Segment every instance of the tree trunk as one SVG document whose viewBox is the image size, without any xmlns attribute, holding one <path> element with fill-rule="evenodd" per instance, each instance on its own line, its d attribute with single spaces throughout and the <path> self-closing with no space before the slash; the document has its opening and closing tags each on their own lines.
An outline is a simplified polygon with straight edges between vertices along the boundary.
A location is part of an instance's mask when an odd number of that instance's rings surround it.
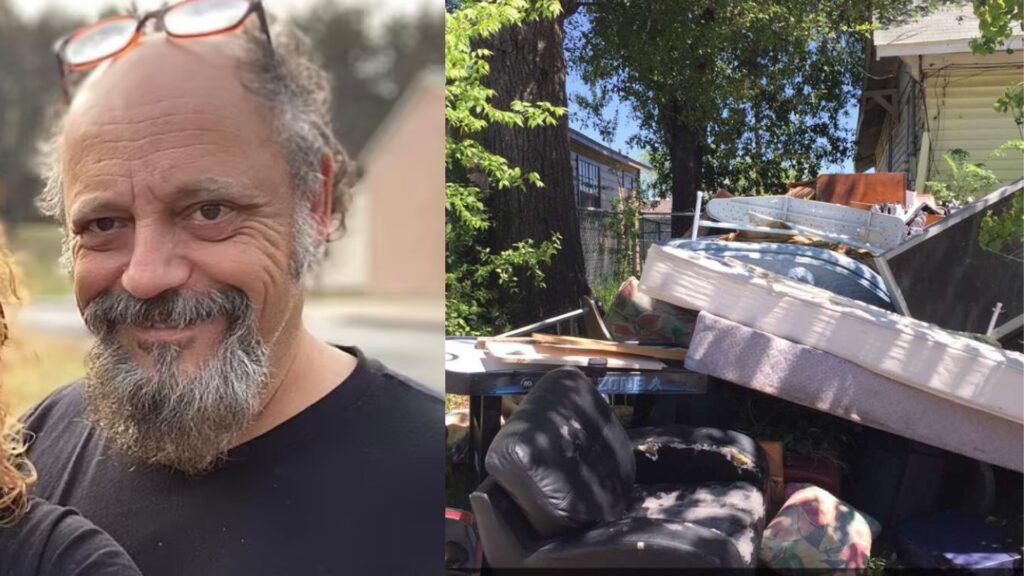
<svg viewBox="0 0 1024 576">
<path fill-rule="evenodd" d="M 703 166 L 703 155 L 707 132 L 706 127 L 690 127 L 680 120 L 683 104 L 675 100 L 662 113 L 661 123 L 669 150 L 672 197 L 672 212 L 692 212 L 695 207 L 697 193 L 700 188 Z M 671 220 L 671 233 L 674 238 L 683 237 L 689 230 L 693 221 L 691 217 L 673 216 Z"/>
<path fill-rule="evenodd" d="M 542 266 L 545 286 L 541 287 L 528 279 L 520 279 L 520 297 L 507 303 L 509 318 L 516 327 L 577 308 L 581 297 L 590 293 L 585 274 L 570 157 L 567 117 L 563 117 L 555 127 L 513 128 L 492 125 L 483 134 L 482 143 L 490 151 L 500 155 L 525 172 L 537 172 L 544 184 L 543 188 L 492 190 L 487 201 L 493 220 L 488 236 L 488 246 L 495 254 L 525 239 L 532 239 L 537 243 L 549 240 L 557 233 L 561 238 L 561 248 L 548 266 Z M 566 66 L 563 50 L 562 21 L 542 20 L 502 31 L 483 46 L 493 51 L 487 85 L 498 93 L 492 102 L 499 108 L 506 110 L 512 100 L 545 101 L 557 106 L 566 106 Z"/>
</svg>

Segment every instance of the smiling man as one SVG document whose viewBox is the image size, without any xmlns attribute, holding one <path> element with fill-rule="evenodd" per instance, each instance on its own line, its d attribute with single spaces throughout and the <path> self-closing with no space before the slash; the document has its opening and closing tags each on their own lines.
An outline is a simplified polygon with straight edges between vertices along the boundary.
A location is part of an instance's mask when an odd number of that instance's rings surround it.
<svg viewBox="0 0 1024 576">
<path fill-rule="evenodd" d="M 203 26 L 224 25 L 226 34 L 182 37 L 181 13 L 158 14 L 166 34 L 144 34 L 140 25 L 119 51 L 98 53 L 102 61 L 69 96 L 70 103 L 49 147 L 49 185 L 40 205 L 66 228 L 66 260 L 85 323 L 96 336 L 86 379 L 58 391 L 32 411 L 25 424 L 34 436 L 30 455 L 39 471 L 39 496 L 77 509 L 122 543 L 145 574 L 409 574 L 440 569 L 443 490 L 441 400 L 351 348 L 334 347 L 316 340 L 302 324 L 303 276 L 316 263 L 333 226 L 344 223 L 351 167 L 330 131 L 328 81 L 310 61 L 306 42 L 291 29 L 267 27 L 260 8 L 261 28 L 246 20 L 256 3 L 207 0 L 180 4 L 187 8 L 251 7 L 233 27 L 185 13 Z M 72 36 L 60 52 L 66 73 L 77 73 L 76 57 L 113 47 L 110 38 L 132 32 L 133 21 L 112 21 Z"/>
</svg>

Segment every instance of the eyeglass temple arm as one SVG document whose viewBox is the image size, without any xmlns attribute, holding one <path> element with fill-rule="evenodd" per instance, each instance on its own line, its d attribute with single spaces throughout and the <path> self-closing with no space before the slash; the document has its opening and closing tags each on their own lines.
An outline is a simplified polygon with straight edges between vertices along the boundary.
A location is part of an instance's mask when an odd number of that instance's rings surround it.
<svg viewBox="0 0 1024 576">
<path fill-rule="evenodd" d="M 61 88 L 66 104 L 70 104 L 71 99 L 69 87 L 67 81 L 67 76 L 64 63 L 59 53 L 55 54 L 55 55 L 61 80 Z"/>
<path fill-rule="evenodd" d="M 266 15 L 261 1 L 255 0 L 252 4 L 257 14 L 262 30 L 264 33 L 269 46 L 273 49 L 273 44 Z"/>
</svg>

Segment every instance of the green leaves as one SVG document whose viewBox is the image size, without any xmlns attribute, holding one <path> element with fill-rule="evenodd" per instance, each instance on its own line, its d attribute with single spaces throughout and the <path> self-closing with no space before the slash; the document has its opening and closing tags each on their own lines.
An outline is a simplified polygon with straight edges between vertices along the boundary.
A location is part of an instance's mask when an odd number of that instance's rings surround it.
<svg viewBox="0 0 1024 576">
<path fill-rule="evenodd" d="M 1020 0 L 973 0 L 973 10 L 979 21 L 980 38 L 971 40 L 970 45 L 973 52 L 977 54 L 990 54 L 1013 37 L 1014 34 L 1024 30 L 1024 2 Z"/>
<path fill-rule="evenodd" d="M 510 165 L 507 160 L 486 150 L 475 138 L 491 124 L 531 128 L 554 125 L 567 110 L 544 102 L 513 101 L 506 110 L 491 105 L 496 93 L 481 83 L 490 71 L 488 50 L 473 47 L 478 41 L 492 36 L 504 28 L 543 18 L 556 18 L 562 10 L 559 0 L 467 0 L 454 12 L 446 15 L 445 62 L 446 175 L 445 198 L 446 222 L 446 334 L 479 335 L 507 328 L 508 321 L 500 305 L 513 295 L 521 277 L 543 285 L 544 278 L 539 266 L 548 263 L 561 246 L 559 237 L 538 244 L 527 240 L 495 255 L 479 246 L 490 224 L 485 199 L 489 193 L 505 193 L 528 186 L 543 187 L 539 175 Z"/>
<path fill-rule="evenodd" d="M 1024 250 L 1024 196 L 1018 193 L 1012 201 L 1009 209 L 999 214 L 989 213 L 983 218 L 979 232 L 979 244 L 986 249 L 1019 260 L 1023 260 Z"/>
<path fill-rule="evenodd" d="M 994 110 L 998 112 L 1011 114 L 1024 139 L 1024 82 L 1020 82 L 1007 87 L 1004 91 L 1003 95 L 998 98 L 993 106 Z"/>
<path fill-rule="evenodd" d="M 699 185 L 709 190 L 721 186 L 738 193 L 777 193 L 790 180 L 814 177 L 823 164 L 845 160 L 852 152 L 852 129 L 842 122 L 846 103 L 856 98 L 861 82 L 865 44 L 873 28 L 871 14 L 860 0 L 803 1 L 797 0 L 646 0 L 642 2 L 595 2 L 584 9 L 585 19 L 570 30 L 568 48 L 572 64 L 587 84 L 613 93 L 633 107 L 642 133 L 632 143 L 650 149 L 657 165 L 669 166 L 669 125 L 682 123 L 694 133 L 707 135 L 701 145 L 703 168 Z M 604 101 L 579 99 L 590 116 L 601 117 Z M 659 171 L 654 187 L 661 196 L 670 189 L 667 171 Z M 896 5 L 910 4 L 910 0 L 900 0 L 885 8 L 896 12 Z"/>
<path fill-rule="evenodd" d="M 953 149 L 944 156 L 948 171 L 945 182 L 933 181 L 926 182 L 926 189 L 935 196 L 936 200 L 943 203 L 950 202 L 961 204 L 971 202 L 996 188 L 1000 182 L 993 172 L 984 167 L 984 163 L 971 163 L 969 153 L 961 149 Z"/>
</svg>

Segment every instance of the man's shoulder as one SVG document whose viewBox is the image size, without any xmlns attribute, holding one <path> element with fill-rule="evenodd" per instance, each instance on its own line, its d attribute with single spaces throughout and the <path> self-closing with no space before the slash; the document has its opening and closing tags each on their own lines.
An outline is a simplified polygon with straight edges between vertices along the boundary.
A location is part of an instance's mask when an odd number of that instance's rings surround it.
<svg viewBox="0 0 1024 576">
<path fill-rule="evenodd" d="M 421 382 L 395 371 L 380 361 L 364 355 L 361 350 L 351 347 L 339 347 L 358 358 L 359 366 L 353 375 L 357 378 L 365 379 L 369 389 L 375 392 L 375 396 L 388 398 L 390 402 L 406 403 L 410 406 L 430 410 L 443 406 L 443 399 L 442 395 Z"/>
<path fill-rule="evenodd" d="M 332 413 L 332 420 L 343 409 L 355 409 L 364 431 L 372 429 L 379 439 L 407 440 L 414 437 L 425 441 L 443 430 L 443 399 L 440 394 L 421 383 L 389 368 L 382 362 L 368 358 L 359 353 L 359 368 L 337 389 L 348 399 L 345 408 L 335 405 L 340 411 Z"/>
<path fill-rule="evenodd" d="M 81 416 L 84 409 L 84 398 L 83 394 L 84 378 L 64 385 L 58 388 L 52 392 L 40 402 L 28 411 L 22 419 L 24 424 L 28 426 L 30 422 L 38 422 L 58 418 L 65 418 L 69 416 Z"/>
<path fill-rule="evenodd" d="M 370 360 L 368 367 L 368 377 L 372 379 L 373 398 L 387 404 L 389 412 L 393 414 L 409 411 L 416 412 L 428 417 L 433 415 L 442 420 L 443 412 L 443 399 L 439 394 L 420 382 L 402 374 L 396 372 L 380 362 Z"/>
<path fill-rule="evenodd" d="M 407 376 L 394 371 L 382 363 L 378 362 L 379 370 L 376 374 L 382 383 L 394 387 L 398 393 L 408 395 L 412 401 L 419 402 L 428 405 L 439 404 L 443 403 L 443 399 L 440 394 L 434 391 L 424 384 Z"/>
<path fill-rule="evenodd" d="M 79 380 L 60 387 L 31 409 L 22 418 L 22 423 L 26 431 L 33 437 L 33 444 L 37 443 L 50 436 L 62 436 L 69 433 L 82 433 L 90 425 L 84 420 L 85 405 L 83 393 L 84 380 Z"/>
</svg>

